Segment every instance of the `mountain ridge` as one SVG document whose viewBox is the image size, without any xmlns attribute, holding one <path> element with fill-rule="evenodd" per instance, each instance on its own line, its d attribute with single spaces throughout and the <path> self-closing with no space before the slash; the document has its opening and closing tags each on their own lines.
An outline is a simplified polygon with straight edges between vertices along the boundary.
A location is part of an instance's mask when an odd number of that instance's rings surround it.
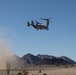
<svg viewBox="0 0 76 75">
<path fill-rule="evenodd" d="M 37 66 L 42 65 L 72 65 L 76 64 L 76 62 L 68 57 L 64 56 L 56 57 L 56 56 L 44 54 L 42 56 L 41 54 L 35 55 L 28 53 L 24 55 L 25 56 L 20 57 L 16 55 L 15 55 L 10 59 L 7 61 L 11 63 L 12 68 L 18 68 L 26 66 L 32 66 L 32 65 L 36 66 L 39 65 Z"/>
<path fill-rule="evenodd" d="M 49 65 L 62 64 L 76 64 L 76 62 L 68 57 L 64 56 L 56 57 L 57 56 L 47 55 L 48 54 L 40 55 L 42 54 L 35 55 L 28 53 L 26 54 L 21 58 L 27 62 L 27 64 L 28 64 L 32 65 L 30 64 L 37 65 Z M 28 63 L 28 61 L 29 61 L 29 62 Z"/>
</svg>

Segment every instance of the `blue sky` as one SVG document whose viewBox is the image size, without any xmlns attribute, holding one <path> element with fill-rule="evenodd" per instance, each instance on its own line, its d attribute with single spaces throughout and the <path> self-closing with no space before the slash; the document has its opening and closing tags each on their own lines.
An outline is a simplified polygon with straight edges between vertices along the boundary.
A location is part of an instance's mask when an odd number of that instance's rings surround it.
<svg viewBox="0 0 76 75">
<path fill-rule="evenodd" d="M 76 62 L 76 0 L 0 0 L 0 37 L 5 39 L 8 43 L 9 41 L 12 49 L 13 49 L 14 53 L 18 55 L 18 56 L 22 56 L 27 53 L 31 53 L 35 55 L 40 54 L 47 54 L 57 56 L 67 56 L 75 60 Z M 36 30 L 32 27 L 27 27 L 27 21 L 31 22 L 31 20 L 36 20 L 43 23 L 46 22 L 40 19 L 41 18 L 48 18 L 52 17 L 52 22 L 50 22 L 49 29 L 48 31 L 44 30 Z"/>
</svg>

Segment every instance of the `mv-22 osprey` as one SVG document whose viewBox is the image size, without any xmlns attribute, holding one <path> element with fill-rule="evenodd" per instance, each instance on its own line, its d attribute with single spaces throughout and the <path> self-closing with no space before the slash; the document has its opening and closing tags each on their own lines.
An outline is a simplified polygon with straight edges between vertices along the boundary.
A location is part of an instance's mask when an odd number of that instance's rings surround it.
<svg viewBox="0 0 76 75">
<path fill-rule="evenodd" d="M 49 24 L 49 20 L 52 18 L 47 19 L 41 18 L 41 19 L 46 21 L 46 23 L 45 24 L 41 23 L 40 23 L 36 21 L 36 22 L 35 24 L 33 20 L 32 19 L 31 24 L 28 22 L 27 21 L 27 26 L 33 26 L 35 29 L 40 30 L 38 29 L 42 30 L 42 29 L 46 30 L 50 29 L 48 28 Z"/>
</svg>

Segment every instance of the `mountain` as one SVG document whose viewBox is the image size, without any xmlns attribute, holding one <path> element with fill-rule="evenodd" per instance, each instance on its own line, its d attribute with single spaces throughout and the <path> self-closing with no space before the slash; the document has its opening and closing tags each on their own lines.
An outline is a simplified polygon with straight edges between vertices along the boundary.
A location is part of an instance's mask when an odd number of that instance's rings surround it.
<svg viewBox="0 0 76 75">
<path fill-rule="evenodd" d="M 43 58 L 47 59 L 51 59 L 56 58 L 54 56 L 50 55 L 45 55 L 47 54 L 43 55 L 38 54 L 37 57 L 41 59 L 45 59 Z"/>
<path fill-rule="evenodd" d="M 27 63 L 24 62 L 26 61 L 24 60 L 20 57 L 16 55 L 13 55 L 10 59 L 9 57 L 8 63 L 11 63 L 11 67 L 14 68 L 23 66 Z"/>
<path fill-rule="evenodd" d="M 28 63 L 26 64 L 30 64 L 31 66 L 31 64 L 38 65 L 49 65 L 62 64 L 62 65 L 65 64 L 76 64 L 76 62 L 69 58 L 65 56 L 57 57 L 49 55 L 41 55 L 39 54 L 35 56 L 36 55 L 30 54 L 29 53 L 25 55 L 21 58 L 24 60 L 26 60 L 24 61 Z"/>
<path fill-rule="evenodd" d="M 10 59 L 6 61 L 8 61 L 6 65 L 8 65 L 8 63 L 11 63 L 11 68 L 23 68 L 24 66 L 33 65 L 65 65 L 72 64 L 76 64 L 76 62 L 73 60 L 65 56 L 58 57 L 50 55 L 45 55 L 47 54 L 41 55 L 42 54 L 34 55 L 29 53 L 27 54 L 26 54 L 22 57 L 16 56 L 18 55 L 13 55 L 13 56 L 8 58 Z"/>
<path fill-rule="evenodd" d="M 38 57 L 33 55 L 34 54 L 29 54 L 29 53 L 25 55 L 22 57 L 23 61 L 24 59 L 26 63 L 27 62 L 29 64 L 34 64 L 36 63 L 41 59 L 39 58 Z"/>
<path fill-rule="evenodd" d="M 11 63 L 11 67 L 14 68 L 21 68 L 28 65 L 65 65 L 72 64 L 76 64 L 76 62 L 73 60 L 65 56 L 57 57 L 50 55 L 44 55 L 46 54 L 43 55 L 39 54 L 35 56 L 35 55 L 29 53 L 27 54 L 26 54 L 22 57 L 20 57 L 16 55 L 13 55 L 10 59 L 9 57 L 8 63 Z M 7 64 L 6 63 L 6 65 L 7 65 Z"/>
<path fill-rule="evenodd" d="M 55 65 L 60 64 L 58 65 L 70 64 L 64 60 L 60 58 L 60 59 L 55 58 L 53 59 L 41 59 L 38 63 L 37 61 L 36 65 Z"/>
<path fill-rule="evenodd" d="M 61 58 L 67 62 L 72 64 L 76 64 L 76 62 L 73 60 L 65 56 L 61 56 Z"/>
</svg>

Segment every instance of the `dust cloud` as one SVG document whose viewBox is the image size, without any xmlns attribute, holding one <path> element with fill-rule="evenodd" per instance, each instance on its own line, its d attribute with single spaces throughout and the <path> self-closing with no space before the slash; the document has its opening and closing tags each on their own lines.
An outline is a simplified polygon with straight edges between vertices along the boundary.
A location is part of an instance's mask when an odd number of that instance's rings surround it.
<svg viewBox="0 0 76 75">
<path fill-rule="evenodd" d="M 0 69 L 5 69 L 6 67 L 6 61 L 10 61 L 8 60 L 14 57 L 13 56 L 14 54 L 12 49 L 10 48 L 8 43 L 7 43 L 2 39 L 0 39 Z"/>
<path fill-rule="evenodd" d="M 16 59 L 14 60 L 15 57 L 13 58 L 14 53 L 11 46 L 10 45 L 9 41 L 7 39 L 10 39 L 10 37 L 9 36 L 12 35 L 11 32 L 7 37 L 7 34 L 10 32 L 10 29 L 5 27 L 0 28 L 0 69 L 6 69 L 6 62 L 9 61 L 10 59 L 13 60 L 14 62 Z M 6 38 L 8 38 L 6 39 Z"/>
</svg>

